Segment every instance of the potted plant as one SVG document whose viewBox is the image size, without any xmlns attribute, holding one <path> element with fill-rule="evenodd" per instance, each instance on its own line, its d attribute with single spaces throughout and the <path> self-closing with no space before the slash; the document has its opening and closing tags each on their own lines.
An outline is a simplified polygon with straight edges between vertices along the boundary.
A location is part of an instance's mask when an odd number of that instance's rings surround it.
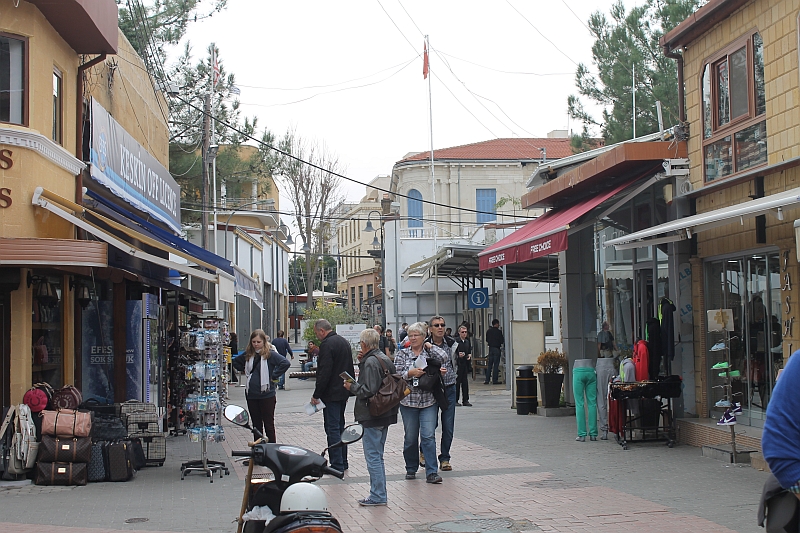
<svg viewBox="0 0 800 533">
<path fill-rule="evenodd" d="M 556 349 L 551 350 L 547 350 L 541 353 L 535 366 L 535 370 L 538 375 L 539 388 L 542 398 L 542 406 L 546 408 L 555 407 L 559 407 L 560 397 L 564 379 L 564 372 L 568 367 L 568 360 L 565 354 Z"/>
</svg>

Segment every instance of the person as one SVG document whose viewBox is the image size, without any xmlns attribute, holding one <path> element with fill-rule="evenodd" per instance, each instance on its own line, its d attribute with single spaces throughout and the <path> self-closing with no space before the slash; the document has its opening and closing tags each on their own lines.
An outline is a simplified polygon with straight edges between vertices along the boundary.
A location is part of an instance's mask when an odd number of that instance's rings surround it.
<svg viewBox="0 0 800 533">
<path fill-rule="evenodd" d="M 761 442 L 763 455 L 770 469 L 782 488 L 791 492 L 800 500 L 800 420 L 797 409 L 797 385 L 800 381 L 800 349 L 790 356 L 775 385 L 767 409 Z"/>
<path fill-rule="evenodd" d="M 277 352 L 285 358 L 289 355 L 293 361 L 294 355 L 288 341 L 285 337 L 285 333 L 283 330 L 279 330 L 277 336 L 272 343 Z M 285 375 L 281 375 L 278 384 L 278 390 L 284 390 L 285 386 Z"/>
<path fill-rule="evenodd" d="M 398 342 L 402 343 L 405 339 L 407 335 L 407 333 L 408 323 L 403 322 L 398 332 Z"/>
<path fill-rule="evenodd" d="M 448 327 L 447 327 L 445 331 L 445 336 L 448 337 L 452 337 L 452 328 Z"/>
<path fill-rule="evenodd" d="M 454 434 L 455 413 L 457 392 L 456 381 L 456 364 L 457 354 L 452 350 L 455 346 L 455 340 L 445 334 L 445 320 L 442 316 L 436 315 L 429 320 L 430 328 L 430 334 L 426 341 L 440 348 L 448 355 L 446 363 L 442 367 L 444 374 L 445 396 L 447 400 L 447 409 L 441 408 L 442 433 L 439 460 L 441 471 L 451 471 L 452 467 L 450 463 L 450 451 Z M 420 454 L 420 464 L 425 464 L 424 453 Z"/>
<path fill-rule="evenodd" d="M 327 437 L 327 441 L 329 446 L 339 443 L 345 426 L 345 414 L 349 393 L 343 386 L 344 382 L 340 374 L 346 372 L 353 376 L 355 375 L 351 345 L 346 339 L 332 331 L 332 327 L 329 321 L 325 319 L 318 319 L 313 326 L 314 333 L 320 341 L 316 375 L 316 386 L 310 402 L 315 405 L 322 401 L 325 405 L 323 412 L 324 427 Z M 342 472 L 348 469 L 347 446 L 340 446 L 329 450 L 331 467 Z"/>
<path fill-rule="evenodd" d="M 401 401 L 400 407 L 404 428 L 404 445 L 403 452 L 406 470 L 405 480 L 413 480 L 420 465 L 418 454 L 420 447 L 429 460 L 425 461 L 426 482 L 433 484 L 441 483 L 442 479 L 438 472 L 438 464 L 436 458 L 435 432 L 438 412 L 438 405 L 432 392 L 420 389 L 418 378 L 424 374 L 428 357 L 438 361 L 443 371 L 449 356 L 442 349 L 424 341 L 428 329 L 424 323 L 417 322 L 407 328 L 407 335 L 410 341 L 410 347 L 400 349 L 396 352 L 394 364 L 397 370 L 411 386 L 411 393 Z"/>
<path fill-rule="evenodd" d="M 290 362 L 271 347 L 263 330 L 257 329 L 251 333 L 249 343 L 243 354 L 239 355 L 232 360 L 233 367 L 244 374 L 246 386 L 245 396 L 252 424 L 254 437 L 258 438 L 256 430 L 262 433 L 269 442 L 276 443 L 276 437 L 274 418 L 276 402 L 275 382 L 290 368 Z"/>
<path fill-rule="evenodd" d="M 501 348 L 504 344 L 504 336 L 499 327 L 499 320 L 495 318 L 492 322 L 492 327 L 486 332 L 486 340 L 489 347 L 488 358 L 486 370 L 486 374 L 484 384 L 489 384 L 490 380 L 494 384 L 500 384 L 499 379 L 499 367 L 501 356 Z"/>
<path fill-rule="evenodd" d="M 599 428 L 601 432 L 600 440 L 607 440 L 608 436 L 609 425 L 608 406 L 608 385 L 609 381 L 616 373 L 614 362 L 615 357 L 614 354 L 617 349 L 613 334 L 610 331 L 610 326 L 608 322 L 604 321 L 598 334 L 597 339 L 599 355 L 596 364 L 596 393 L 597 413 L 599 420 Z"/>
<path fill-rule="evenodd" d="M 468 377 L 471 370 L 471 356 L 472 350 L 467 328 L 466 326 L 462 325 L 458 329 L 458 335 L 452 348 L 453 352 L 456 356 L 456 363 L 457 367 L 456 372 L 457 376 L 456 383 L 456 405 L 469 406 L 473 406 L 469 401 L 469 386 Z M 463 397 L 462 403 L 458 404 L 460 395 Z"/>
<path fill-rule="evenodd" d="M 377 324 L 373 326 L 373 328 L 379 335 L 379 347 L 380 351 L 384 352 L 385 348 L 385 337 L 383 331 L 383 327 Z"/>
<path fill-rule="evenodd" d="M 230 335 L 230 339 L 229 346 L 231 353 L 231 360 L 238 355 L 238 335 L 233 331 Z M 231 364 L 229 369 L 232 383 L 238 383 L 238 379 L 237 374 L 234 370 L 232 364 Z"/>
<path fill-rule="evenodd" d="M 370 492 L 368 497 L 356 501 L 363 506 L 377 506 L 386 505 L 387 499 L 384 452 L 389 426 L 397 423 L 399 406 L 395 406 L 385 413 L 378 416 L 371 416 L 369 409 L 369 400 L 381 388 L 384 376 L 384 367 L 390 373 L 395 373 L 396 369 L 391 359 L 379 350 L 379 336 L 375 330 L 365 329 L 359 335 L 361 351 L 358 380 L 354 383 L 345 382 L 344 386 L 355 398 L 354 417 L 364 428 L 362 443 L 365 459 L 370 478 Z"/>
<path fill-rule="evenodd" d="M 394 355 L 397 348 L 397 344 L 393 337 L 393 333 L 391 329 L 387 329 L 385 333 L 385 340 L 383 352 L 388 356 L 390 360 L 394 361 Z"/>
<path fill-rule="evenodd" d="M 596 371 L 592 364 L 592 359 L 579 359 L 574 362 L 572 377 L 573 390 L 576 412 L 577 434 L 576 441 L 585 442 L 587 434 L 587 420 L 588 422 L 588 435 L 591 441 L 596 441 L 598 433 L 597 424 L 597 403 L 596 399 L 598 388 Z"/>
<path fill-rule="evenodd" d="M 308 359 L 303 365 L 303 372 L 309 372 L 316 366 L 319 353 L 319 349 L 314 341 L 309 341 L 307 347 L 307 353 Z"/>
</svg>

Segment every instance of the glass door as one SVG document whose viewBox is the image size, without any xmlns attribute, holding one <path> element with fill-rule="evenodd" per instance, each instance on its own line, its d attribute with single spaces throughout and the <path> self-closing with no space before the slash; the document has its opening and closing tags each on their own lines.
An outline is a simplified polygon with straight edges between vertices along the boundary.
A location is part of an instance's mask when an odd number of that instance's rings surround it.
<svg viewBox="0 0 800 533">
<path fill-rule="evenodd" d="M 635 299 L 637 311 L 636 316 L 636 339 L 646 339 L 646 326 L 647 320 L 655 316 L 654 295 L 654 285 L 652 263 L 648 262 L 646 263 L 637 263 L 634 271 L 635 279 Z"/>
</svg>

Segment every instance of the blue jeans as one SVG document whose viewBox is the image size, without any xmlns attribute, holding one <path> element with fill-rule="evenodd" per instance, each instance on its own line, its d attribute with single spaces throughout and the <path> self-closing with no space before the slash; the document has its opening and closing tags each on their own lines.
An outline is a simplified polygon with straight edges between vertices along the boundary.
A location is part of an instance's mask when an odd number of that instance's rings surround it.
<svg viewBox="0 0 800 533">
<path fill-rule="evenodd" d="M 415 473 L 419 467 L 419 459 L 418 452 L 421 448 L 425 458 L 426 476 L 437 473 L 439 463 L 435 460 L 436 454 L 435 431 L 439 412 L 438 404 L 434 403 L 433 405 L 421 409 L 413 407 L 400 406 L 405 432 L 403 452 L 407 473 Z"/>
<path fill-rule="evenodd" d="M 370 490 L 369 499 L 381 503 L 387 502 L 385 469 L 384 462 L 384 452 L 385 444 L 388 433 L 388 426 L 374 427 L 364 428 L 364 432 L 362 442 L 364 454 L 370 478 Z"/>
<path fill-rule="evenodd" d="M 454 428 L 456 408 L 456 402 L 457 384 L 445 386 L 445 394 L 450 406 L 446 410 L 442 410 L 441 416 L 442 430 L 442 435 L 439 462 L 446 461 L 450 462 L 450 449 L 452 444 L 454 433 Z M 425 455 L 427 461 L 427 455 Z"/>
<path fill-rule="evenodd" d="M 336 401 L 326 402 L 326 406 L 323 410 L 324 427 L 327 437 L 328 447 L 337 444 L 341 439 L 341 435 L 344 430 L 345 424 L 345 411 L 347 404 L 347 400 L 342 401 Z M 347 446 L 340 446 L 329 450 L 330 466 L 336 470 L 343 471 L 348 469 L 347 450 Z"/>
<path fill-rule="evenodd" d="M 485 384 L 490 382 L 490 376 L 493 383 L 499 383 L 499 366 L 501 358 L 501 352 L 500 348 L 489 347 L 489 349 L 485 380 Z"/>
</svg>

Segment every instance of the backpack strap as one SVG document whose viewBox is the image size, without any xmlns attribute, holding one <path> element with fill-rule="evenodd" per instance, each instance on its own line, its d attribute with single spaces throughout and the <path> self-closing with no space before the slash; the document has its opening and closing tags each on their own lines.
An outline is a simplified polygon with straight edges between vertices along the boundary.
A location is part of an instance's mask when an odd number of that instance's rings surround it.
<svg viewBox="0 0 800 533">
<path fill-rule="evenodd" d="M 376 355 L 377 360 L 378 359 L 381 366 L 383 370 L 385 376 L 389 374 L 389 371 L 385 364 L 380 356 Z"/>
</svg>

